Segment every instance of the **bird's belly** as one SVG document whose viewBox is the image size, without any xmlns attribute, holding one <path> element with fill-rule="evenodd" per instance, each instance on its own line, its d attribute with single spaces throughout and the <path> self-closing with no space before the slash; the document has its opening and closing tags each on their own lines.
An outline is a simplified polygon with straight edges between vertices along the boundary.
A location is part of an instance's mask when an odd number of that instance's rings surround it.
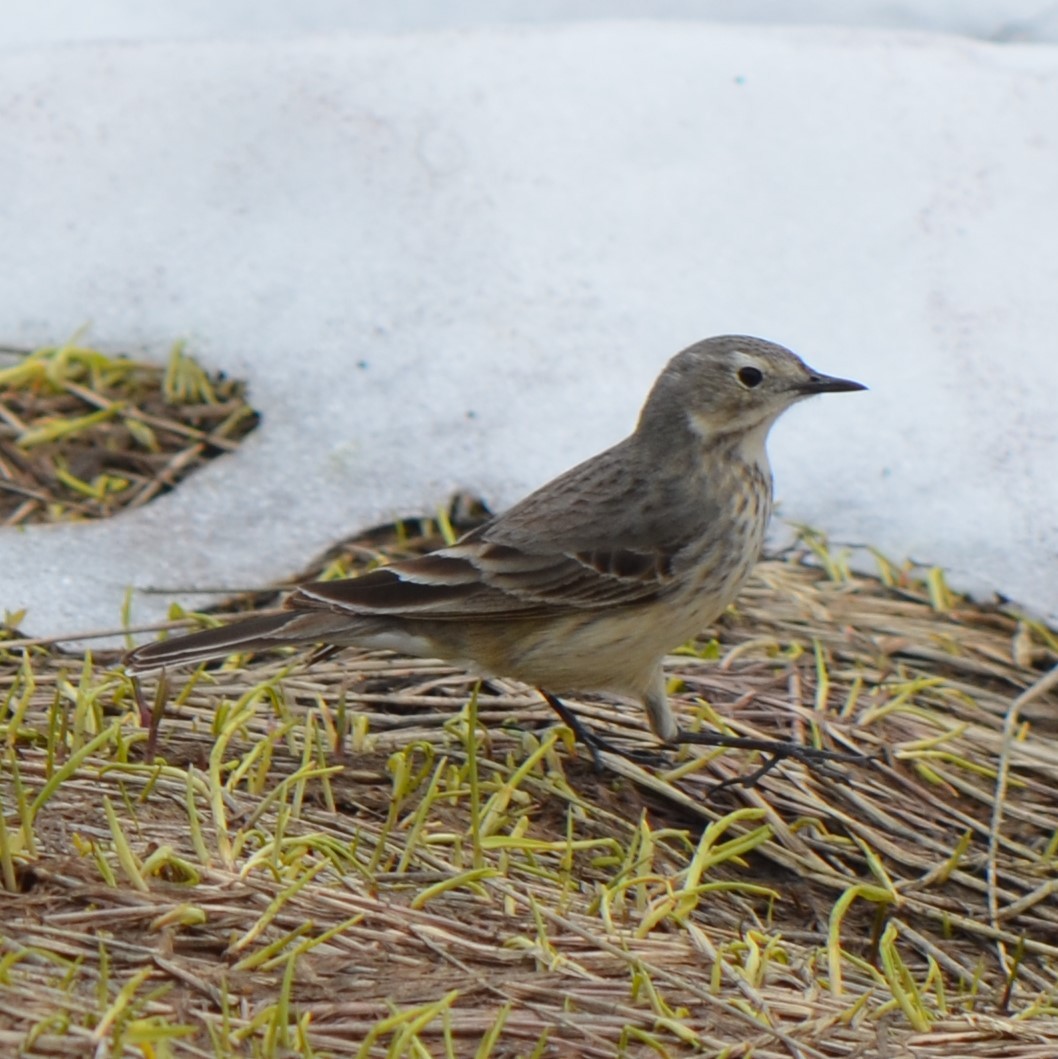
<svg viewBox="0 0 1058 1059">
<path fill-rule="evenodd" d="M 564 692 L 609 691 L 641 698 L 646 693 L 660 659 L 685 638 L 673 632 L 672 615 L 660 613 L 656 605 L 620 608 L 608 611 L 586 611 L 563 616 L 537 628 L 524 628 L 514 645 L 506 644 L 495 656 L 491 667 L 494 672 L 559 693 Z M 480 661 L 486 660 L 480 648 L 474 654 Z"/>
</svg>

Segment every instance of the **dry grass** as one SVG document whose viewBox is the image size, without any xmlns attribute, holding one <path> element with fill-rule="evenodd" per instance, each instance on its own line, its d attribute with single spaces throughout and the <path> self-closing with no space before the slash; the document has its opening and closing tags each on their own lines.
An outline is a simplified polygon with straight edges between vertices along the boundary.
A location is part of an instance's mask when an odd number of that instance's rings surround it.
<svg viewBox="0 0 1058 1059">
<path fill-rule="evenodd" d="M 173 486 L 209 459 L 231 449 L 256 425 L 258 417 L 245 401 L 244 386 L 238 381 L 206 373 L 177 344 L 164 367 L 110 355 L 73 343 L 34 351 L 0 350 L 0 526 L 109 517 L 126 508 L 139 507 Z"/>
<path fill-rule="evenodd" d="M 845 765 L 838 780 L 785 761 L 755 788 L 711 789 L 759 763 L 751 753 L 694 746 L 662 752 L 646 764 L 611 755 L 601 776 L 533 692 L 499 682 L 478 690 L 467 676 L 440 664 L 351 651 L 306 668 L 303 657 L 245 659 L 144 685 L 145 703 L 110 658 L 63 655 L 44 644 L 0 643 L 3 772 L 0 877 L 7 892 L 0 963 L 0 1052 L 33 1055 L 684 1056 L 1052 1057 L 1058 1053 L 1058 745 L 1055 636 L 1045 627 L 953 597 L 936 573 L 918 584 L 882 565 L 883 581 L 854 576 L 811 537 L 812 566 L 795 556 L 765 563 L 721 626 L 671 659 L 672 691 L 684 724 L 875 754 L 874 765 Z M 653 747 L 639 710 L 594 699 L 576 707 L 613 740 L 643 751 Z M 397 537 L 362 539 L 330 564 L 332 574 L 431 542 Z"/>
</svg>

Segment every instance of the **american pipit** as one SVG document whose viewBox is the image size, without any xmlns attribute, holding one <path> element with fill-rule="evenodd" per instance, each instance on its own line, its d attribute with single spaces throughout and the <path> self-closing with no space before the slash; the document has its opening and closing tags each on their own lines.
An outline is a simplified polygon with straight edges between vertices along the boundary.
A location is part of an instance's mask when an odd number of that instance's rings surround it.
<svg viewBox="0 0 1058 1059">
<path fill-rule="evenodd" d="M 356 645 L 448 660 L 478 674 L 513 678 L 538 688 L 568 722 L 572 717 L 553 693 L 607 691 L 642 701 L 654 734 L 666 743 L 681 734 L 667 700 L 661 662 L 665 654 L 703 630 L 731 603 L 759 557 L 771 507 L 772 481 L 764 442 L 773 423 L 792 404 L 815 393 L 862 390 L 862 384 L 816 373 L 786 348 L 757 338 L 726 335 L 699 342 L 673 357 L 652 387 L 633 433 L 615 446 L 579 464 L 448 547 L 347 580 L 306 584 L 291 594 L 282 613 L 251 617 L 232 624 L 138 647 L 125 657 L 131 674 L 252 650 L 296 644 Z"/>
</svg>

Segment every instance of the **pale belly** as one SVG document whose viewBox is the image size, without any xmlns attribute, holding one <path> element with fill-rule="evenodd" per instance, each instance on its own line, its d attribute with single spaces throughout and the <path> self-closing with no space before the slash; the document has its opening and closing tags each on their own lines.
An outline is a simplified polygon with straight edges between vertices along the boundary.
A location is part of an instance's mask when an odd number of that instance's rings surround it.
<svg viewBox="0 0 1058 1059">
<path fill-rule="evenodd" d="M 701 563 L 687 570 L 660 599 L 636 606 L 573 612 L 542 622 L 501 622 L 467 631 L 466 661 L 495 675 L 506 676 L 556 692 L 610 691 L 642 698 L 651 686 L 661 658 L 697 635 L 721 615 L 735 598 L 758 559 L 765 529 L 762 518 L 745 521 L 745 534 L 728 534 L 711 554 L 702 554 Z"/>
</svg>

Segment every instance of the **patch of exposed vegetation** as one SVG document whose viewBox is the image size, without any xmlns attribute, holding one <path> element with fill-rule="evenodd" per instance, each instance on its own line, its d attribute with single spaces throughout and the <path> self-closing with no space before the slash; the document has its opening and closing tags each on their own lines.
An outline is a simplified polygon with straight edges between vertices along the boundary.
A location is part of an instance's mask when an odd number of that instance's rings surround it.
<svg viewBox="0 0 1058 1059">
<path fill-rule="evenodd" d="M 139 507 L 169 489 L 209 459 L 235 448 L 259 419 L 246 400 L 242 382 L 206 372 L 177 344 L 164 367 L 106 354 L 74 343 L 27 353 L 0 350 L 0 526 L 109 517 L 124 509 Z"/>
<path fill-rule="evenodd" d="M 759 765 L 756 754 L 688 745 L 642 761 L 608 753 L 602 775 L 533 692 L 501 681 L 482 686 L 445 664 L 349 650 L 306 666 L 304 655 L 242 657 L 143 684 L 141 697 L 111 656 L 63 654 L 40 642 L 0 640 L 0 881 L 7 892 L 0 955 L 0 1048 L 9 1054 L 474 1056 L 889 1056 L 1041 1058 L 1058 1054 L 1058 694 L 1058 640 L 1049 628 L 957 597 L 935 571 L 921 581 L 882 562 L 880 579 L 856 576 L 815 537 L 805 553 L 764 563 L 725 620 L 668 661 L 674 702 L 684 725 L 873 754 L 874 765 L 844 765 L 838 780 L 786 760 L 754 787 L 714 787 Z M 610 740 L 642 752 L 656 750 L 639 709 L 594 699 L 572 705 Z M 439 542 L 405 534 L 361 539 L 328 560 L 333 575 Z"/>
</svg>

